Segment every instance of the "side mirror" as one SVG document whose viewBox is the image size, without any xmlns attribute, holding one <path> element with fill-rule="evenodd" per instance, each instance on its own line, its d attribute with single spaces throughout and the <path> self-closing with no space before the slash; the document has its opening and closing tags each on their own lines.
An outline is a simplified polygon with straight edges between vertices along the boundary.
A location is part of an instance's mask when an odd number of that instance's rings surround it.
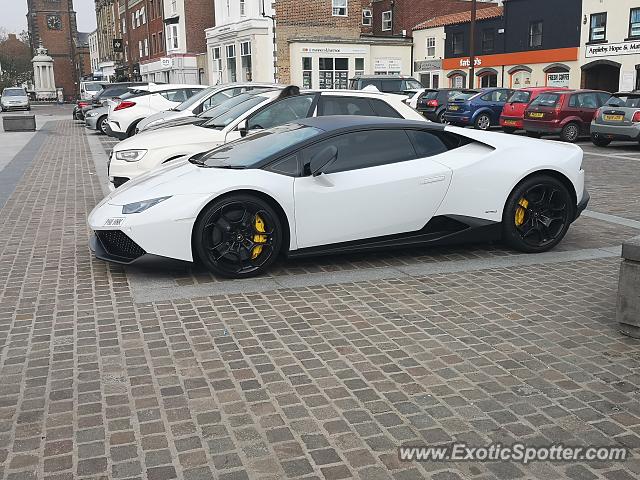
<svg viewBox="0 0 640 480">
<path fill-rule="evenodd" d="M 247 119 L 243 120 L 238 124 L 237 129 L 240 133 L 241 137 L 246 137 L 248 131 L 247 124 Z"/>
<path fill-rule="evenodd" d="M 337 159 L 338 153 L 338 149 L 335 145 L 331 145 L 326 147 L 317 153 L 311 158 L 310 163 L 310 169 L 311 173 L 314 177 L 320 175 L 325 167 L 332 163 Z"/>
</svg>

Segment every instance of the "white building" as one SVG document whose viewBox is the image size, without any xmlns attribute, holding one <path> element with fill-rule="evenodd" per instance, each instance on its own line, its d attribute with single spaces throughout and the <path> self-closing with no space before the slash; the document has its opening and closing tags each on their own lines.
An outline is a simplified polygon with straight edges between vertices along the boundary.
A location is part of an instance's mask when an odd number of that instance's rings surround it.
<svg viewBox="0 0 640 480">
<path fill-rule="evenodd" d="M 445 78 L 443 78 L 442 61 L 445 55 L 445 30 L 444 26 L 434 26 L 436 27 L 413 29 L 414 48 L 413 52 L 414 68 L 414 77 L 420 81 L 426 88 L 439 88 L 448 86 Z"/>
<path fill-rule="evenodd" d="M 95 75 L 99 70 L 99 60 L 100 56 L 98 42 L 98 38 L 97 29 L 88 34 L 90 61 L 92 74 Z"/>
<path fill-rule="evenodd" d="M 627 91 L 640 88 L 640 0 L 583 0 L 582 5 L 583 11 L 580 60 L 582 73 L 581 87 L 613 91 Z"/>
<path fill-rule="evenodd" d="M 214 0 L 216 26 L 205 31 L 207 44 L 207 60 L 209 72 L 209 84 L 227 83 L 239 81 L 275 82 L 274 33 L 272 18 L 274 13 L 271 0 L 241 0 L 232 2 L 228 0 Z"/>
</svg>

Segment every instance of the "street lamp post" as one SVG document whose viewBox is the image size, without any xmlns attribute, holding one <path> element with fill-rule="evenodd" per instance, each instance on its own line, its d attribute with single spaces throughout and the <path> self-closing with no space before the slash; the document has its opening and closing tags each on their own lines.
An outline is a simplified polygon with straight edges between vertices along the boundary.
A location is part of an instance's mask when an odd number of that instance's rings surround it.
<svg viewBox="0 0 640 480">
<path fill-rule="evenodd" d="M 468 85 L 470 89 L 474 88 L 475 66 L 475 32 L 476 22 L 477 4 L 477 0 L 472 0 L 471 7 L 470 39 L 469 44 L 470 53 L 469 58 L 469 80 Z"/>
</svg>

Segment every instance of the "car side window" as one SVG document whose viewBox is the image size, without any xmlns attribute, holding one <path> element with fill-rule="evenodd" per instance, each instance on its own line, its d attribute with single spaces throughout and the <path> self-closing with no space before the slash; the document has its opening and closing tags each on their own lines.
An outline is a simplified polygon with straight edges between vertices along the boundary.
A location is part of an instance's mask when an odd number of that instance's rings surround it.
<svg viewBox="0 0 640 480">
<path fill-rule="evenodd" d="M 598 99 L 596 93 L 583 93 L 578 95 L 578 103 L 580 108 L 593 109 L 598 108 Z"/>
<path fill-rule="evenodd" d="M 488 101 L 486 102 L 493 101 L 493 92 L 488 92 L 480 97 L 483 101 Z"/>
<path fill-rule="evenodd" d="M 509 94 L 509 91 L 507 90 L 500 90 L 495 92 L 497 98 L 496 99 L 497 102 L 506 102 L 508 98 Z"/>
<path fill-rule="evenodd" d="M 370 102 L 374 109 L 376 115 L 381 117 L 398 118 L 405 118 L 400 114 L 392 107 L 386 102 L 378 99 L 370 99 Z"/>
<path fill-rule="evenodd" d="M 299 164 L 299 158 L 298 154 L 294 154 L 286 157 L 282 159 L 276 161 L 267 167 L 266 170 L 288 176 L 299 176 L 300 171 Z"/>
<path fill-rule="evenodd" d="M 374 116 L 376 115 L 367 98 L 359 97 L 333 96 L 325 95 L 321 95 L 319 100 L 318 111 L 320 116 L 343 115 L 355 115 Z"/>
<path fill-rule="evenodd" d="M 443 153 L 449 150 L 441 137 L 434 133 L 425 131 L 415 130 L 409 130 L 407 133 L 416 151 L 418 157 L 421 158 L 429 157 Z"/>
<path fill-rule="evenodd" d="M 314 95 L 301 95 L 286 98 L 278 101 L 270 105 L 258 112 L 248 120 L 247 127 L 249 130 L 256 129 L 265 129 L 284 124 L 299 119 L 308 117 L 310 109 L 314 99 Z"/>
<path fill-rule="evenodd" d="M 415 151 L 405 131 L 401 130 L 371 130 L 373 131 L 354 132 L 340 135 L 318 143 L 309 147 L 303 151 L 303 160 L 306 171 L 310 160 L 314 155 L 330 145 L 336 146 L 338 150 L 338 158 L 324 169 L 323 173 L 327 174 L 367 168 L 402 162 L 416 158 Z"/>
<path fill-rule="evenodd" d="M 166 99 L 171 102 L 178 102 L 182 103 L 188 99 L 185 89 L 179 89 L 177 90 L 173 90 L 161 92 L 161 95 Z"/>
<path fill-rule="evenodd" d="M 598 93 L 597 95 L 599 102 L 598 106 L 601 106 L 607 103 L 611 95 L 606 93 Z"/>
<path fill-rule="evenodd" d="M 578 94 L 573 94 L 575 95 L 571 95 L 569 102 L 569 106 L 574 108 L 578 108 L 579 107 L 579 103 Z"/>
</svg>

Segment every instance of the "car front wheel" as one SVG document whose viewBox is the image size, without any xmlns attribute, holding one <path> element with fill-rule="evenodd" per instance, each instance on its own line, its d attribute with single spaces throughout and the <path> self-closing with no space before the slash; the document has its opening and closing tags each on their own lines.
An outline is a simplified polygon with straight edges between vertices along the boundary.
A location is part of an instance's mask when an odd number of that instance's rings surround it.
<svg viewBox="0 0 640 480">
<path fill-rule="evenodd" d="M 574 217 L 575 208 L 572 196 L 566 186 L 556 178 L 545 175 L 536 175 L 522 181 L 510 195 L 505 206 L 502 223 L 503 233 L 503 240 L 511 247 L 517 250 L 528 253 L 537 253 L 549 250 L 557 245 L 564 237 Z"/>
<path fill-rule="evenodd" d="M 485 131 L 490 129 L 491 124 L 491 120 L 488 114 L 480 114 L 476 119 L 474 123 L 475 128 L 481 130 Z"/>
<path fill-rule="evenodd" d="M 241 194 L 235 194 L 221 198 L 206 207 L 194 229 L 193 244 L 196 255 L 208 270 L 220 276 L 231 278 L 245 278 L 262 274 L 276 259 L 282 247 L 283 235 L 282 226 L 278 215 L 269 204 L 257 196 Z"/>
<path fill-rule="evenodd" d="M 97 130 L 102 133 L 106 135 L 107 134 L 106 127 L 107 116 L 104 116 L 100 118 L 97 123 Z"/>
</svg>

